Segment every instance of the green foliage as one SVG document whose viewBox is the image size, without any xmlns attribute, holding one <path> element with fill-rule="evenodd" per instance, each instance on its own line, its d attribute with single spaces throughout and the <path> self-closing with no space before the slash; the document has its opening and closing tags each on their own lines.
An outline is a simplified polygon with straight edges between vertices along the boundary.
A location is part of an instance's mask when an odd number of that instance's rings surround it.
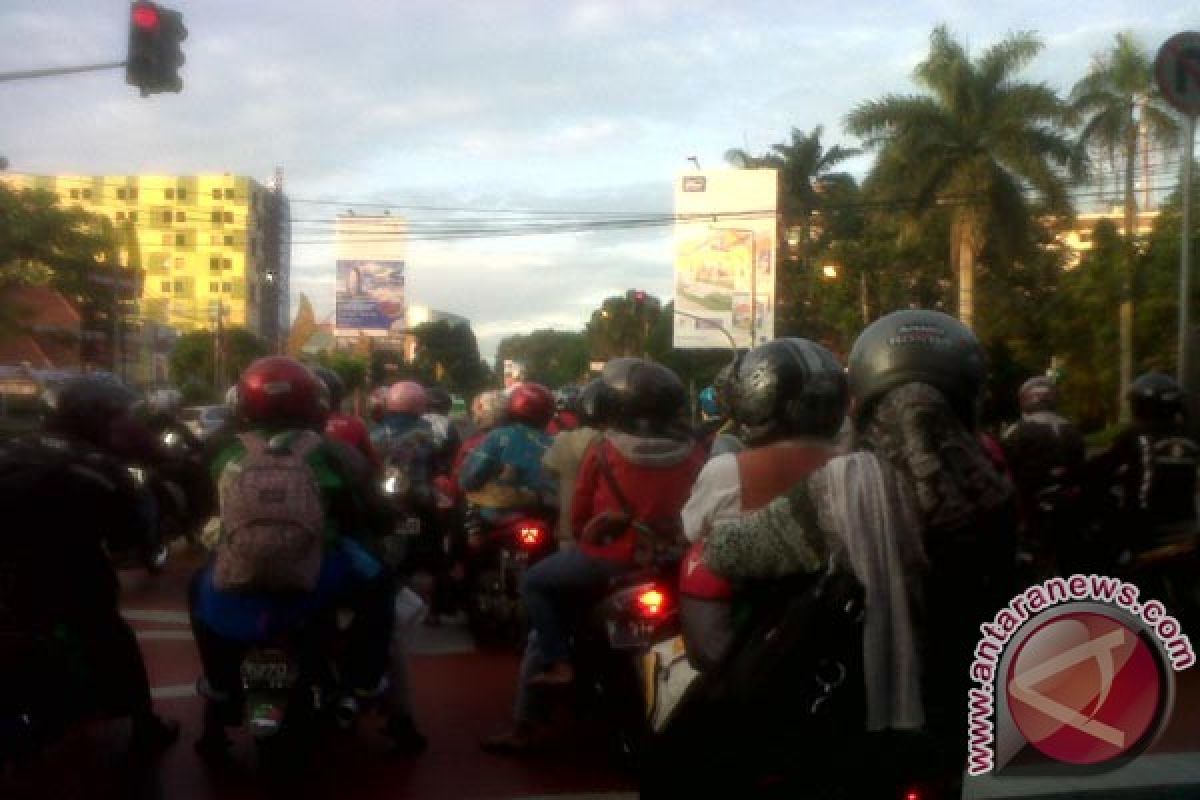
<svg viewBox="0 0 1200 800">
<path fill-rule="evenodd" d="M 323 353 L 319 359 L 322 365 L 334 371 L 342 381 L 347 396 L 365 386 L 369 365 L 367 360 L 363 357 L 343 352 Z"/>
<path fill-rule="evenodd" d="M 497 349 L 496 374 L 502 373 L 504 360 L 511 359 L 520 362 L 524 367 L 526 379 L 554 388 L 579 382 L 587 377 L 589 361 L 588 340 L 582 333 L 542 329 L 526 334 L 520 334 L 507 337 L 501 341 Z"/>
<path fill-rule="evenodd" d="M 237 380 L 237 376 L 253 361 L 270 353 L 267 344 L 261 337 L 244 328 L 236 327 L 225 330 L 222 335 L 222 355 L 221 374 L 214 377 L 214 333 L 203 331 L 186 333 L 180 337 L 170 355 L 169 363 L 172 380 L 184 393 L 187 402 L 215 401 L 224 395 L 225 390 Z"/>
</svg>

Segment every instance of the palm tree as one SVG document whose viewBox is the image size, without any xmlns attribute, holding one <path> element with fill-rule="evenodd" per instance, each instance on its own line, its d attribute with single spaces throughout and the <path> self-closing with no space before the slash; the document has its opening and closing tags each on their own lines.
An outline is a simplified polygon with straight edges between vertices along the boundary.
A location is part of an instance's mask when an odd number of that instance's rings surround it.
<svg viewBox="0 0 1200 800">
<path fill-rule="evenodd" d="M 793 127 L 790 134 L 790 141 L 775 143 L 767 153 L 757 158 L 741 149 L 730 149 L 725 154 L 726 161 L 737 168 L 773 168 L 779 172 L 779 208 L 781 233 L 794 225 L 801 227 L 800 260 L 808 243 L 812 213 L 820 209 L 822 180 L 832 175 L 835 167 L 844 161 L 860 154 L 860 150 L 836 145 L 826 150 L 822 143 L 823 127 L 818 125 L 809 134 Z"/>
<path fill-rule="evenodd" d="M 1084 147 L 1104 152 L 1115 162 L 1118 150 L 1123 159 L 1125 258 L 1119 315 L 1120 378 L 1118 407 L 1122 421 L 1127 421 L 1129 411 L 1124 400 L 1132 379 L 1134 358 L 1133 345 L 1134 312 L 1132 295 L 1137 211 L 1135 183 L 1139 129 L 1143 128 L 1150 139 L 1164 145 L 1174 145 L 1180 136 L 1177 119 L 1167 109 L 1157 88 L 1152 59 L 1131 33 L 1118 33 L 1112 49 L 1096 56 L 1089 72 L 1074 87 L 1071 94 L 1071 110 L 1084 121 L 1078 138 Z"/>
<path fill-rule="evenodd" d="M 1051 211 L 1069 209 L 1063 170 L 1078 174 L 1081 165 L 1072 142 L 1061 131 L 1067 113 L 1057 94 L 1046 85 L 1022 82 L 1015 77 L 1043 48 L 1033 33 L 1013 33 L 973 60 L 943 25 L 931 33 L 929 56 L 915 68 L 914 78 L 927 94 L 891 95 L 858 105 L 846 118 L 847 131 L 863 137 L 867 147 L 881 150 L 871 178 L 923 218 L 940 209 L 949 208 L 952 222 L 951 263 L 957 270 L 959 281 L 959 316 L 966 325 L 974 324 L 974 285 L 976 265 L 987 244 L 1012 252 L 1028 241 L 1033 227 L 1026 190 L 1033 189 Z"/>
</svg>

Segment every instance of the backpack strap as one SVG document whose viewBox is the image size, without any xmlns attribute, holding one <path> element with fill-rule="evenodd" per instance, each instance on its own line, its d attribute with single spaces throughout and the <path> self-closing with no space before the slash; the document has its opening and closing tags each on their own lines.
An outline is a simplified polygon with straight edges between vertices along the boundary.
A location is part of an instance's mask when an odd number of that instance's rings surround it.
<svg viewBox="0 0 1200 800">
<path fill-rule="evenodd" d="M 634 509 L 616 480 L 607 457 L 609 446 L 607 442 L 600 442 L 597 446 L 597 458 L 599 471 L 624 513 L 631 519 L 635 518 Z"/>
<path fill-rule="evenodd" d="M 248 455 L 257 457 L 262 455 L 268 449 L 268 442 L 261 436 L 255 432 L 251 431 L 239 434 L 238 439 L 242 444 L 246 450 Z"/>
</svg>

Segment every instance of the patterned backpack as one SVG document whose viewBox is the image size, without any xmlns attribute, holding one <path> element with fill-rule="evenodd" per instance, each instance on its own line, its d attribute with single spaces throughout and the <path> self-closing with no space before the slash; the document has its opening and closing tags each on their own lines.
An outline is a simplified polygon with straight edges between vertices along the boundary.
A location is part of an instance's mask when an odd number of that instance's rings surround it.
<svg viewBox="0 0 1200 800">
<path fill-rule="evenodd" d="M 219 590 L 275 591 L 311 591 L 316 585 L 321 567 L 325 522 L 320 489 L 307 457 L 323 442 L 317 434 L 307 430 L 298 434 L 280 434 L 268 441 L 256 433 L 243 433 L 239 438 L 247 451 L 241 460 L 228 464 L 218 480 L 222 532 L 215 554 L 214 585 Z"/>
</svg>

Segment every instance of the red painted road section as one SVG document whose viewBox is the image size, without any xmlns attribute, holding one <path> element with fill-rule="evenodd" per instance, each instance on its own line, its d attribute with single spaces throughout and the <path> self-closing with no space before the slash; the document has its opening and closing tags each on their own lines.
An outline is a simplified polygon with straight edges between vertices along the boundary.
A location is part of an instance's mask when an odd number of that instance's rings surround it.
<svg viewBox="0 0 1200 800">
<path fill-rule="evenodd" d="M 489 756 L 478 749 L 477 740 L 503 726 L 509 716 L 517 663 L 514 653 L 466 653 L 414 657 L 413 676 L 419 725 L 430 740 L 429 750 L 417 757 L 396 757 L 381 751 L 386 742 L 376 734 L 379 719 L 367 715 L 357 736 L 331 740 L 327 754 L 307 772 L 301 788 L 288 790 L 287 798 L 351 798 L 366 800 L 393 798 L 514 798 L 541 795 L 632 790 L 631 778 L 617 767 L 596 741 L 597 735 L 569 724 L 553 750 L 532 759 L 516 760 Z M 100 727 L 68 742 L 15 793 L 16 797 L 43 798 L 167 798 L 171 800 L 235 800 L 270 796 L 249 768 L 253 760 L 246 741 L 237 737 L 237 753 L 248 769 L 232 775 L 214 775 L 195 755 L 191 746 L 201 726 L 201 699 L 190 695 L 155 701 L 160 713 L 180 720 L 185 728 L 180 742 L 162 758 L 156 770 L 142 770 L 134 779 L 113 764 L 123 736 L 118 726 Z M 186 622 L 135 620 L 153 687 L 183 687 L 194 683 L 200 669 L 191 639 L 156 638 L 164 631 L 187 631 Z M 136 573 L 124 576 L 123 608 L 139 611 L 186 611 L 185 588 L 196 559 L 175 558 L 165 573 L 152 579 Z"/>
</svg>

